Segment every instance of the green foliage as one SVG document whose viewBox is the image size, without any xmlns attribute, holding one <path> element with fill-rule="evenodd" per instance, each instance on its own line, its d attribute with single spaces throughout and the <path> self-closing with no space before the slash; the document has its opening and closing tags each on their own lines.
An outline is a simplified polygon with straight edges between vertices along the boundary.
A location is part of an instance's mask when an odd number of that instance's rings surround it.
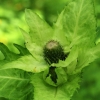
<svg viewBox="0 0 100 100">
<path fill-rule="evenodd" d="M 48 41 L 52 38 L 53 32 L 51 27 L 44 21 L 40 18 L 39 18 L 37 14 L 33 13 L 31 13 L 33 12 L 27 9 L 26 10 L 26 14 L 25 12 L 26 16 L 26 20 L 30 28 L 31 33 L 30 31 L 31 40 L 32 42 L 37 44 L 38 45 L 42 45 L 42 46 Z M 37 34 L 32 34 L 35 33 Z"/>
<path fill-rule="evenodd" d="M 81 79 L 81 75 L 82 69 L 99 57 L 100 53 L 99 49 L 100 45 L 95 45 L 96 31 L 96 23 L 94 11 L 94 8 L 92 0 L 73 0 L 66 6 L 59 16 L 56 23 L 54 23 L 53 27 L 50 26 L 36 14 L 34 13 L 30 10 L 26 9 L 25 14 L 27 23 L 28 23 L 30 31 L 28 35 L 23 29 L 20 29 L 25 39 L 25 48 L 15 44 L 13 45 L 18 49 L 19 53 L 20 54 L 16 54 L 10 51 L 4 44 L 0 43 L 0 50 L 4 56 L 4 60 L 0 60 L 0 92 L 0 97 L 4 97 L 9 99 L 12 100 L 44 100 L 70 100 L 74 93 L 79 87 L 79 83 Z M 61 45 L 65 53 L 69 54 L 68 55 L 65 60 L 61 60 L 57 63 L 48 64 L 45 60 L 44 58 L 43 49 L 46 44 L 49 40 L 54 40 L 59 42 Z M 48 76 L 50 68 L 51 67 L 55 67 L 55 69 L 51 75 L 56 74 L 57 76 L 57 83 L 53 82 L 50 75 Z M 7 94 L 7 91 L 11 91 L 9 92 Z"/>
<path fill-rule="evenodd" d="M 80 86 L 76 83 L 78 83 L 80 78 L 79 77 L 78 75 L 73 77 L 74 76 L 70 76 L 70 78 L 67 83 L 66 83 L 62 85 L 57 86 L 59 87 L 55 87 L 51 85 L 48 85 L 48 84 L 44 82 L 43 77 L 42 78 L 43 73 L 38 73 L 40 74 L 36 74 L 32 76 L 32 84 L 33 84 L 35 88 L 34 89 L 34 100 L 42 100 L 40 99 L 47 100 L 52 100 L 50 99 L 55 100 L 70 100 L 71 97 L 73 93 L 73 92 L 77 89 L 75 88 Z"/>
<path fill-rule="evenodd" d="M 33 87 L 31 83 L 30 82 L 30 74 L 25 72 L 21 70 L 15 69 L 6 69 L 8 70 L 4 69 L 5 70 L 0 69 L 0 97 L 4 97 L 9 99 L 10 100 L 28 100 L 26 99 L 30 100 L 34 100 L 32 99 L 33 97 Z"/>
</svg>

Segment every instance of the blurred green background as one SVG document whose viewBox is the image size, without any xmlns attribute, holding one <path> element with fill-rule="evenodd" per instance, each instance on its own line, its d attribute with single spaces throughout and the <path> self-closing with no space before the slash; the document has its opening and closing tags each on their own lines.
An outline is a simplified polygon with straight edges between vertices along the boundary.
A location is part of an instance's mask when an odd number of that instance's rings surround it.
<svg viewBox="0 0 100 100">
<path fill-rule="evenodd" d="M 61 11 L 64 7 L 70 0 L 0 0 L 0 42 L 1 42 L 8 46 L 11 51 L 18 53 L 18 51 L 13 45 L 13 43 L 16 43 L 21 45 L 24 46 L 24 39 L 21 33 L 18 28 L 20 27 L 27 31 L 28 32 L 29 30 L 25 20 L 25 16 L 24 14 L 25 8 L 27 8 L 31 9 L 36 12 L 39 16 L 45 20 L 52 26 L 55 21 L 56 21 L 57 17 Z M 77 90 L 72 99 L 73 100 L 100 100 L 100 59 L 97 59 L 96 61 L 92 63 L 87 67 L 83 70 L 82 81 L 80 84 L 80 89 Z M 95 5 L 95 9 L 97 21 L 97 27 L 98 25 L 97 32 L 98 36 L 97 37 L 97 42 L 100 42 L 100 6 L 100 0 L 94 0 Z M 0 51 L 0 58 L 1 60 L 3 56 Z"/>
</svg>

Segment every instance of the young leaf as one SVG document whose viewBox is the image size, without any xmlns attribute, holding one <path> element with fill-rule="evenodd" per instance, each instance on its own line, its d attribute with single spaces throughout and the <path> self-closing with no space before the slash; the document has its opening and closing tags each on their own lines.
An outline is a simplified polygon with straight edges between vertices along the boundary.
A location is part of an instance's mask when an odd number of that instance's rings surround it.
<svg viewBox="0 0 100 100">
<path fill-rule="evenodd" d="M 50 40 L 51 40 L 53 34 L 52 29 L 48 24 L 44 21 L 36 14 L 31 11 L 32 10 L 26 9 L 25 12 L 26 16 L 26 20 L 29 26 L 31 31 L 30 30 L 30 35 L 33 42 L 36 43 L 38 44 L 36 45 L 41 45 L 42 46 L 47 42 Z"/>
<path fill-rule="evenodd" d="M 41 46 L 37 45 L 35 44 L 37 43 L 32 42 L 32 40 L 29 34 L 22 29 L 20 27 L 20 30 L 22 33 L 25 39 L 25 45 L 26 47 L 33 56 L 34 58 L 38 60 L 42 57 L 43 59 L 42 55 L 43 57 L 43 50 Z"/>
<path fill-rule="evenodd" d="M 64 32 L 63 25 L 63 19 L 64 11 L 65 11 L 64 9 L 58 17 L 57 21 L 54 25 L 53 28 L 54 26 L 54 30 L 53 39 L 55 40 L 59 40 L 59 42 L 60 42 L 62 46 L 66 46 L 70 43 L 69 42 L 66 38 L 66 32 Z"/>
<path fill-rule="evenodd" d="M 80 77 L 79 76 L 81 75 L 76 75 L 75 77 L 75 74 L 73 78 L 73 76 L 68 77 L 71 78 L 64 84 L 57 87 L 52 86 L 47 84 L 47 83 L 44 82 L 43 78 L 42 74 L 43 76 L 43 73 L 37 73 L 39 74 L 34 74 L 31 78 L 32 82 L 31 82 L 34 86 L 35 87 L 34 90 L 34 100 L 70 100 L 71 96 L 72 96 L 76 89 L 77 88 L 79 88 L 78 81 L 79 83 Z"/>
</svg>

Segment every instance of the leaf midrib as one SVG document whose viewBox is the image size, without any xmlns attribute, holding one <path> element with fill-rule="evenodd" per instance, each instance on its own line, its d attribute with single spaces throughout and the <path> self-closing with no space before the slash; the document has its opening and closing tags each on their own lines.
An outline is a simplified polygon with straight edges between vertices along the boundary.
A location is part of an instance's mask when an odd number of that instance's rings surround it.
<svg viewBox="0 0 100 100">
<path fill-rule="evenodd" d="M 7 79 L 18 80 L 23 80 L 21 81 L 25 80 L 24 81 L 29 79 L 16 78 L 14 77 L 4 76 L 0 76 L 0 79 Z"/>
<path fill-rule="evenodd" d="M 77 33 L 79 20 L 80 14 L 82 10 L 83 1 L 85 0 L 82 0 L 82 2 L 80 6 L 79 13 L 78 11 L 78 16 L 76 18 L 76 24 L 74 30 L 74 32 L 73 35 L 74 33 L 73 37 L 75 37 Z"/>
</svg>

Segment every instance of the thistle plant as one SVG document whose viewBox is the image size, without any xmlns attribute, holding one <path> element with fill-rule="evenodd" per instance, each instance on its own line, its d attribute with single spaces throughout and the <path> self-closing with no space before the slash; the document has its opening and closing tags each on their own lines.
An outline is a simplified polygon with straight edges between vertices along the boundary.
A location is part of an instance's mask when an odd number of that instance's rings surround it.
<svg viewBox="0 0 100 100">
<path fill-rule="evenodd" d="M 81 73 L 84 67 L 85 67 L 95 60 L 95 59 L 99 57 L 100 52 L 99 50 L 100 46 L 99 44 L 95 44 L 96 38 L 96 23 L 94 7 L 93 2 L 92 0 L 73 0 L 69 2 L 69 3 L 63 10 L 59 15 L 57 20 L 56 23 L 54 23 L 52 27 L 50 26 L 42 19 L 35 13 L 28 9 L 25 10 L 25 15 L 27 23 L 29 26 L 30 32 L 28 33 L 21 29 L 20 30 L 22 33 L 25 39 L 25 48 L 22 47 L 16 44 L 13 45 L 19 50 L 20 54 L 16 54 L 10 51 L 9 50 L 5 45 L 1 43 L 0 45 L 0 49 L 2 53 L 3 53 L 5 57 L 4 59 L 0 61 L 0 97 L 4 97 L 9 99 L 12 100 L 70 100 L 73 95 L 73 93 L 80 87 L 79 83 L 81 80 Z"/>
</svg>

